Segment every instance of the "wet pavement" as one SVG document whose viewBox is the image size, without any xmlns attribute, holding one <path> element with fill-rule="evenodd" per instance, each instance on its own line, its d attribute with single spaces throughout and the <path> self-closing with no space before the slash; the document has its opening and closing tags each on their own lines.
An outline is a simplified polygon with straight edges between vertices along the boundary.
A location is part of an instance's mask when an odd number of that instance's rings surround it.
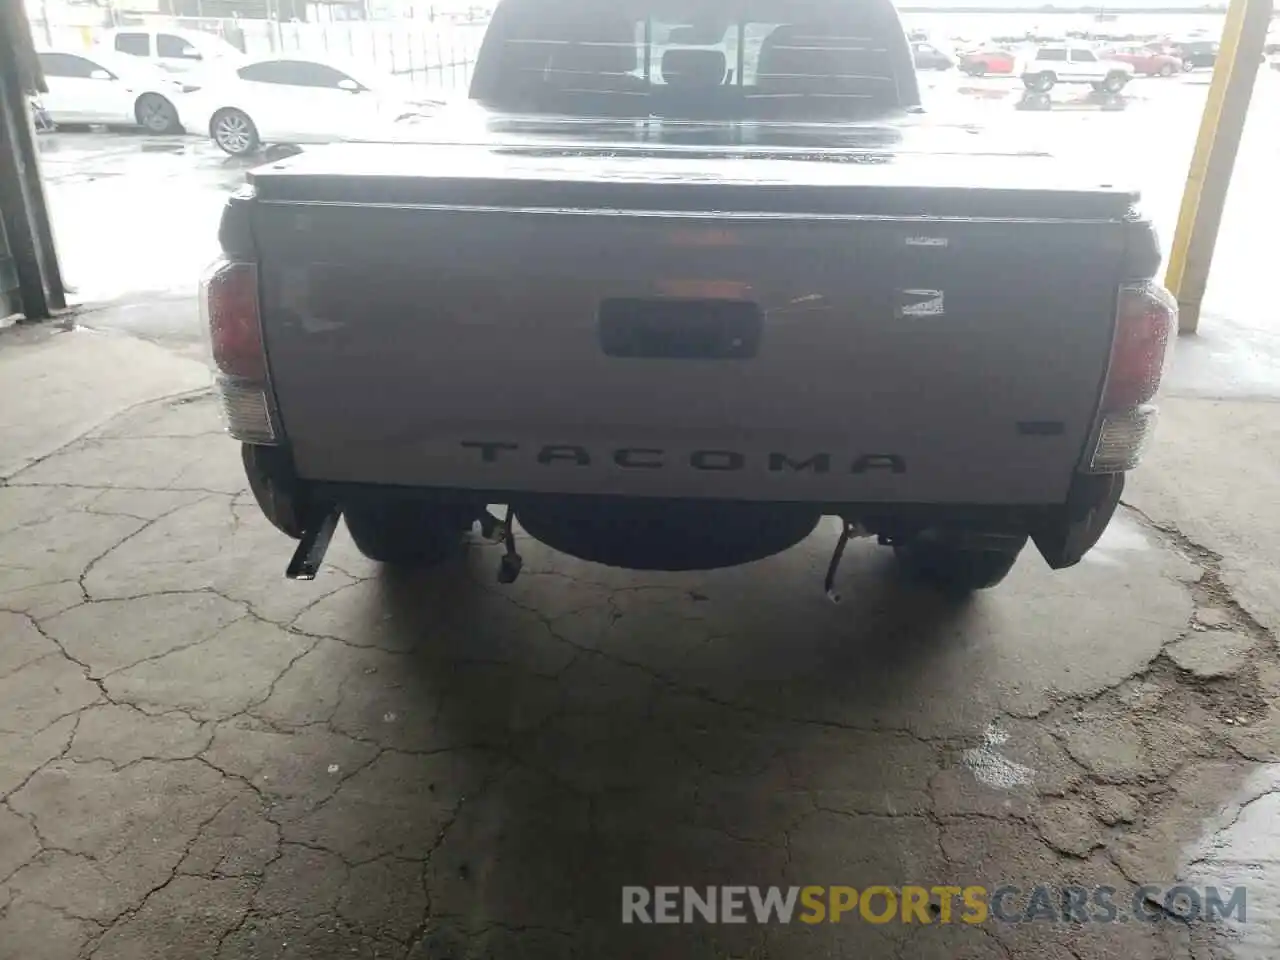
<svg viewBox="0 0 1280 960">
<path fill-rule="evenodd" d="M 137 408 L 13 475 L 0 491 L 0 615 L 7 640 L 0 672 L 0 957 L 597 957 L 1170 958 L 1213 957 L 1212 925 L 1163 916 L 1162 897 L 1177 882 L 1247 882 L 1257 911 L 1266 897 L 1222 838 L 1268 760 L 1280 752 L 1280 723 L 1270 707 L 1280 676 L 1275 640 L 1221 583 L 1218 561 L 1125 509 L 1085 564 L 1055 575 L 1029 553 L 1002 587 L 963 604 L 903 584 L 886 550 L 857 545 L 841 572 L 842 606 L 825 600 L 819 580 L 836 532 L 826 524 L 799 548 L 756 565 L 709 574 L 640 575 L 579 563 L 525 541 L 526 571 L 512 587 L 494 582 L 498 548 L 476 541 L 458 562 L 427 574 L 391 576 L 359 556 L 342 532 L 315 583 L 281 580 L 290 545 L 261 519 L 207 395 L 198 393 Z M 623 885 L 1017 885 L 1005 913 L 1020 914 L 1035 885 L 1112 887 L 1127 923 L 890 924 L 622 926 Z"/>
<path fill-rule="evenodd" d="M 1216 304 L 1250 304 L 1185 349 L 1158 445 L 1100 546 L 1077 568 L 1052 574 L 1030 550 L 1001 587 L 961 604 L 904 584 L 886 550 L 857 543 L 842 566 L 839 607 L 824 599 L 820 579 L 836 533 L 826 524 L 798 548 L 752 566 L 709 574 L 639 575 L 574 561 L 524 541 L 525 572 L 512 587 L 494 582 L 498 548 L 475 539 L 460 560 L 430 573 L 393 576 L 360 557 L 342 530 L 317 581 L 291 584 L 280 576 L 292 545 L 261 519 L 190 354 L 200 338 L 188 285 L 215 249 L 216 208 L 243 173 L 205 143 L 88 133 L 46 140 L 45 167 L 69 276 L 107 303 L 84 314 L 86 326 L 140 335 L 160 346 L 91 331 L 9 333 L 0 352 L 0 401 L 15 424 L 77 410 L 51 437 L 9 428 L 0 440 L 0 958 L 603 958 L 766 958 L 1252 960 L 1274 957 L 1280 931 L 1274 821 L 1280 759 L 1280 508 L 1280 431 L 1271 425 L 1275 387 L 1265 303 L 1215 288 Z M 1005 914 L 1021 916 L 1036 885 L 1114 888 L 1118 923 L 941 922 L 944 893 L 930 892 L 929 923 L 886 923 L 622 925 L 623 885 L 1018 886 Z M 1198 85 L 1178 79 L 1118 113 L 1013 111 L 1017 90 L 980 99 L 950 87 L 991 130 L 1007 122 L 1070 141 L 1081 162 L 1150 164 L 1153 203 L 1180 177 L 1175 119 L 1193 126 Z M 1248 919 L 1208 924 L 1163 895 L 1175 884 L 1248 886 Z M 1244 195 L 1261 188 L 1267 140 L 1254 138 L 1242 154 Z M 1239 205 L 1239 183 L 1228 216 L 1251 224 L 1275 199 Z"/>
</svg>

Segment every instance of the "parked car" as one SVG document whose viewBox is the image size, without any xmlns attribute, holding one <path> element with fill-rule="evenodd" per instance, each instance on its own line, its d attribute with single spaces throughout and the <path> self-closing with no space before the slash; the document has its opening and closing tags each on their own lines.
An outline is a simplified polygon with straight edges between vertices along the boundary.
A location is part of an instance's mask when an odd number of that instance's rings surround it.
<svg viewBox="0 0 1280 960">
<path fill-rule="evenodd" d="M 200 126 L 224 152 L 236 156 L 252 154 L 266 143 L 310 144 L 373 136 L 382 126 L 430 108 L 434 102 L 425 99 L 394 77 L 362 64 L 298 58 L 269 58 L 245 61 L 210 82 L 200 93 Z"/>
<path fill-rule="evenodd" d="M 98 49 L 109 49 L 121 54 L 145 60 L 162 69 L 178 74 L 205 73 L 227 68 L 245 59 L 244 54 L 234 46 L 216 35 L 202 31 L 173 28 L 125 27 L 106 31 L 94 46 Z"/>
<path fill-rule="evenodd" d="M 1123 88 L 1134 74 L 1134 68 L 1128 64 L 1103 58 L 1088 46 L 1066 45 L 1045 45 L 1037 48 L 1029 61 L 1019 71 L 1027 89 L 1043 92 L 1060 83 L 1088 83 L 1097 90 L 1114 93 Z"/>
<path fill-rule="evenodd" d="M 1185 67 L 1184 61 L 1175 55 L 1155 51 L 1138 46 L 1128 46 L 1111 49 L 1102 54 L 1105 59 L 1130 64 L 1136 73 L 1144 76 L 1172 76 L 1183 71 Z"/>
<path fill-rule="evenodd" d="M 1219 42 L 1214 40 L 1185 40 L 1174 42 L 1171 46 L 1174 53 L 1182 59 L 1185 69 L 1214 68 L 1219 50 Z"/>
<path fill-rule="evenodd" d="M 1052 569 L 1075 565 L 1104 531 L 1155 424 L 1154 400 L 1176 326 L 1176 304 L 1153 278 L 1162 261 L 1152 224 L 1136 210 L 1137 191 L 1101 184 L 1095 171 L 963 136 L 921 118 L 917 71 L 891 0 L 807 3 L 802 24 L 791 0 L 757 0 L 750 16 L 773 27 L 749 53 L 737 87 L 727 87 L 724 49 L 651 51 L 644 39 L 649 17 L 697 17 L 702 0 L 638 0 L 625 8 L 570 0 L 499 0 L 476 61 L 468 103 L 415 123 L 416 142 L 335 144 L 256 168 L 224 208 L 218 236 L 223 250 L 200 291 L 224 416 L 263 514 L 297 544 L 288 575 L 312 578 L 341 517 L 360 552 L 389 566 L 424 566 L 447 558 L 474 525 L 503 545 L 497 579 L 509 583 L 520 571 L 516 526 L 556 550 L 615 567 L 678 570 L 729 566 L 773 555 L 810 536 L 825 513 L 842 521 L 825 584 L 829 592 L 847 539 L 866 535 L 894 548 L 906 573 L 953 591 L 990 587 L 1006 576 L 1029 538 Z"/>
<path fill-rule="evenodd" d="M 912 49 L 914 65 L 918 69 L 947 70 L 955 66 L 956 61 L 954 56 L 929 42 L 920 41 L 912 43 Z"/>
<path fill-rule="evenodd" d="M 984 47 L 961 55 L 958 66 L 961 71 L 972 76 L 982 76 L 990 74 L 1003 75 L 1013 74 L 1018 56 L 1011 50 L 1004 47 Z"/>
<path fill-rule="evenodd" d="M 159 134 L 180 132 L 189 95 L 198 88 L 139 61 L 105 50 L 82 52 L 47 50 L 37 54 L 49 90 L 39 98 L 47 114 L 55 124 L 94 124 L 144 127 L 150 132 Z"/>
</svg>

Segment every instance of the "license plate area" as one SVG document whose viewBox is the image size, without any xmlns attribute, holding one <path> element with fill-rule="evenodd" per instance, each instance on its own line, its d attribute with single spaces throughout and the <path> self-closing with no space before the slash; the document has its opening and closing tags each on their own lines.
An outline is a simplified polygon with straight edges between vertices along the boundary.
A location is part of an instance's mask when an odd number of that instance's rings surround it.
<svg viewBox="0 0 1280 960">
<path fill-rule="evenodd" d="M 614 298 L 601 301 L 598 313 L 598 329 L 601 348 L 606 355 L 621 358 L 648 359 L 732 360 L 753 358 L 758 351 L 762 326 L 762 314 L 758 304 L 741 300 L 655 298 Z"/>
</svg>

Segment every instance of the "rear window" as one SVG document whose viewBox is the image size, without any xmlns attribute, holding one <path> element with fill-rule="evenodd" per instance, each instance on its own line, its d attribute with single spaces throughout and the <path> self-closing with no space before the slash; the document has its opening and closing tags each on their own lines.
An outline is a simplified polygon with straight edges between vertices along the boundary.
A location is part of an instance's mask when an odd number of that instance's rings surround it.
<svg viewBox="0 0 1280 960">
<path fill-rule="evenodd" d="M 851 119 L 918 104 L 911 51 L 889 0 L 852 4 L 837 0 L 626 0 L 592 6 L 573 0 L 503 0 L 487 32 L 471 88 L 472 97 L 500 109 L 585 115 L 736 117 L 767 119 Z"/>
<path fill-rule="evenodd" d="M 1037 54 L 1036 59 L 1042 61 L 1060 61 L 1065 62 L 1067 58 L 1067 50 L 1060 48 L 1041 48 Z"/>
</svg>

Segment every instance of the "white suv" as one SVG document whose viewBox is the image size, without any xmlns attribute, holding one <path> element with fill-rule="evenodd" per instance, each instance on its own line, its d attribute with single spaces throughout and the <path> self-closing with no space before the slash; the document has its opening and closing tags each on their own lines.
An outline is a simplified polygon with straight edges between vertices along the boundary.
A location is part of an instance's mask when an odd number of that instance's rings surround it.
<svg viewBox="0 0 1280 960">
<path fill-rule="evenodd" d="M 1134 75 L 1134 67 L 1125 63 L 1103 59 L 1090 47 L 1069 45 L 1044 45 L 1036 49 L 1034 58 L 1022 65 L 1021 76 L 1026 88 L 1036 91 L 1047 91 L 1058 83 L 1090 83 L 1096 90 L 1114 93 L 1122 89 Z"/>
</svg>

